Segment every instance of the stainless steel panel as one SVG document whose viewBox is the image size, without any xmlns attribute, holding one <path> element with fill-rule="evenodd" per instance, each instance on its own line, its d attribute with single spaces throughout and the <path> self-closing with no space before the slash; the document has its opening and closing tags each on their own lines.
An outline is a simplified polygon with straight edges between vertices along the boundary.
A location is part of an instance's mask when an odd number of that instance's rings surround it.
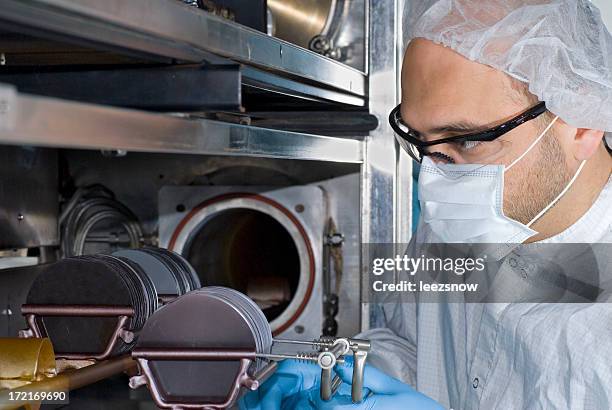
<svg viewBox="0 0 612 410">
<path fill-rule="evenodd" d="M 396 183 L 397 197 L 396 222 L 396 236 L 395 243 L 404 244 L 408 243 L 412 235 L 413 219 L 412 197 L 413 193 L 413 161 L 407 153 L 398 148 L 398 163 Z"/>
<path fill-rule="evenodd" d="M 362 171 L 362 195 L 361 199 L 362 211 L 362 240 L 363 244 L 374 243 L 392 243 L 398 240 L 397 217 L 398 204 L 409 199 L 403 191 L 401 197 L 397 191 L 397 174 L 398 148 L 387 120 L 388 114 L 398 101 L 398 74 L 399 70 L 398 49 L 400 43 L 398 37 L 398 0 L 370 1 L 369 10 L 369 63 L 370 113 L 379 118 L 379 127 L 371 133 L 366 141 Z M 367 246 L 364 246 L 362 256 L 362 292 L 368 291 L 368 262 Z M 374 316 L 370 310 L 370 306 L 364 303 L 362 307 L 362 330 L 367 329 L 373 322 Z"/>
<path fill-rule="evenodd" d="M 307 185 L 283 188 L 248 186 L 166 186 L 159 191 L 159 245 L 165 248 L 169 246 L 171 238 L 177 229 L 181 229 L 185 232 L 198 232 L 217 215 L 229 209 L 251 209 L 271 216 L 283 226 L 293 237 L 300 257 L 300 284 L 296 292 L 295 299 L 281 315 L 272 321 L 272 328 L 282 325 L 295 311 L 297 302 L 301 301 L 305 293 L 307 273 L 309 265 L 307 255 L 302 249 L 300 235 L 291 224 L 283 223 L 284 218 L 273 207 L 256 204 L 247 199 L 236 198 L 211 206 L 212 210 L 208 215 L 205 210 L 199 215 L 203 218 L 200 222 L 196 219 L 179 228 L 179 225 L 192 209 L 208 199 L 229 193 L 244 192 L 258 193 L 284 206 L 303 227 L 314 255 L 314 282 L 313 291 L 304 310 L 292 325 L 280 334 L 281 338 L 312 340 L 320 336 L 322 327 L 322 245 L 326 212 L 322 190 L 316 186 Z M 180 234 L 173 250 L 180 252 L 185 251 L 187 245 L 186 236 Z M 301 212 L 294 211 L 298 205 L 302 205 Z M 183 205 L 182 211 L 177 210 L 177 205 Z M 200 218 L 197 214 L 192 218 Z M 228 231 L 232 228 L 228 226 Z"/>
<path fill-rule="evenodd" d="M 44 267 L 44 265 L 37 265 L 39 258 L 33 257 L 4 257 L 0 259 L 0 338 L 5 337 L 17 337 L 19 330 L 26 328 L 26 323 L 21 312 L 21 305 L 25 303 L 27 294 L 34 280 Z"/>
<path fill-rule="evenodd" d="M 360 141 L 253 127 L 216 121 L 150 113 L 133 110 L 113 108 L 16 93 L 11 87 L 0 85 L 0 144 L 29 145 L 93 149 L 221 155 L 240 155 L 258 157 L 299 159 L 357 163 L 361 161 L 361 145 Z"/>
<path fill-rule="evenodd" d="M 345 0 L 344 14 L 336 29 L 335 38 L 335 46 L 343 51 L 340 61 L 353 67 L 361 69 L 367 73 L 368 67 L 368 44 L 367 40 L 368 22 L 368 0 Z"/>
<path fill-rule="evenodd" d="M 339 232 L 343 234 L 345 239 L 342 245 L 343 269 L 339 298 L 339 311 L 337 316 L 338 326 L 338 335 L 349 336 L 358 333 L 360 326 L 359 315 L 355 314 L 360 311 L 360 290 L 361 286 L 360 275 L 360 215 L 359 211 L 360 177 L 359 173 L 351 174 L 326 180 L 311 184 L 321 187 L 325 193 L 328 216 L 333 218 Z M 189 192 L 212 192 L 217 193 L 230 192 L 232 188 L 193 187 L 190 191 L 181 191 L 187 194 L 184 198 L 177 194 L 173 188 L 165 188 L 161 191 L 160 198 L 161 221 L 159 226 L 160 232 L 160 244 L 167 244 L 171 233 L 169 226 L 175 226 L 181 214 L 175 212 L 177 204 L 187 205 L 182 215 L 188 212 L 189 204 L 182 203 L 183 199 L 193 205 L 203 198 L 189 194 Z M 308 207 L 308 198 L 295 197 L 290 197 L 291 205 L 304 204 Z M 245 187 L 245 189 L 251 190 L 255 187 Z M 280 193 L 284 190 L 276 188 Z M 316 324 L 320 325 L 318 318 Z"/>
<path fill-rule="evenodd" d="M 395 242 L 398 243 L 408 243 L 412 235 L 413 223 L 413 209 L 412 205 L 413 187 L 413 161 L 409 155 L 402 149 L 398 148 L 397 187 L 397 194 L 398 192 L 396 227 L 397 232 Z M 398 0 L 397 17 L 398 15 L 398 26 L 396 52 L 396 57 L 398 62 L 397 75 L 397 99 L 396 103 L 399 103 L 401 96 L 401 66 L 399 65 L 403 60 L 404 51 L 407 45 L 405 40 L 407 29 L 404 22 L 408 21 L 407 14 L 406 0 Z"/>
<path fill-rule="evenodd" d="M 318 84 L 360 96 L 366 95 L 366 78 L 364 73 L 328 58 L 294 45 L 175 1 L 163 0 L 82 0 L 78 1 L 64 0 L 4 0 L 0 9 L 0 19 L 12 24 L 50 32 L 77 40 L 128 50 L 143 54 L 200 63 L 211 53 L 244 63 L 284 73 L 314 82 Z"/>
<path fill-rule="evenodd" d="M 361 247 L 360 236 L 361 221 L 359 201 L 360 193 L 360 173 L 355 173 L 322 181 L 316 184 L 324 189 L 327 199 L 329 216 L 333 218 L 338 231 L 345 236 L 341 247 L 342 255 L 343 271 L 340 288 L 337 319 L 339 336 L 352 336 L 359 332 L 360 327 L 359 312 L 361 307 L 360 294 L 361 285 L 360 264 Z"/>
<path fill-rule="evenodd" d="M 0 214 L 0 249 L 37 247 L 42 246 L 54 245 L 58 243 L 57 219 L 59 206 L 57 193 L 58 187 L 57 154 L 56 150 L 24 147 L 0 147 Z"/>
</svg>

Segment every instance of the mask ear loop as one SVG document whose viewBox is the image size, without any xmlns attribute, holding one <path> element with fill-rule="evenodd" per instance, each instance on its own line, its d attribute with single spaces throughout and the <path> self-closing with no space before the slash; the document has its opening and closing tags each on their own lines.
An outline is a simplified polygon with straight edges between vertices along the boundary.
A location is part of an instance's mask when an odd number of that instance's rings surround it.
<svg viewBox="0 0 612 410">
<path fill-rule="evenodd" d="M 555 199 L 534 217 L 530 222 L 525 225 L 529 227 L 536 221 L 541 217 L 551 208 L 564 196 L 574 183 L 580 174 L 585 164 L 586 164 L 586 160 L 583 160 L 577 170 L 573 177 L 566 187 L 559 193 Z"/>
<path fill-rule="evenodd" d="M 544 130 L 521 155 L 517 158 L 509 165 L 505 168 L 504 172 L 506 172 L 510 169 L 517 163 L 526 155 L 530 152 L 532 148 L 540 142 L 540 141 L 550 129 L 552 127 L 559 117 L 557 115 L 549 124 Z"/>
</svg>

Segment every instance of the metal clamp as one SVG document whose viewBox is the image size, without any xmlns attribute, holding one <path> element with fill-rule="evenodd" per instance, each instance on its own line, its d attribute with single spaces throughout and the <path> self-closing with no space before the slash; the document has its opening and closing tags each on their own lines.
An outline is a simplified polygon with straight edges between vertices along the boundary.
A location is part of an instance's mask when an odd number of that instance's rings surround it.
<svg viewBox="0 0 612 410">
<path fill-rule="evenodd" d="M 319 351 L 319 355 L 307 355 L 303 354 L 289 355 L 275 355 L 280 356 L 284 359 L 307 360 L 316 361 L 321 368 L 321 386 L 320 391 L 321 399 L 327 401 L 331 399 L 341 384 L 341 380 L 337 375 L 332 379 L 332 371 L 335 364 L 344 362 L 344 356 L 351 352 L 353 356 L 353 368 L 351 398 L 354 403 L 360 403 L 363 399 L 364 373 L 366 360 L 372 344 L 367 340 L 347 338 L 335 338 L 325 337 L 310 342 L 304 341 L 281 339 L 275 339 L 274 343 L 280 343 L 306 345 L 310 345 Z"/>
</svg>

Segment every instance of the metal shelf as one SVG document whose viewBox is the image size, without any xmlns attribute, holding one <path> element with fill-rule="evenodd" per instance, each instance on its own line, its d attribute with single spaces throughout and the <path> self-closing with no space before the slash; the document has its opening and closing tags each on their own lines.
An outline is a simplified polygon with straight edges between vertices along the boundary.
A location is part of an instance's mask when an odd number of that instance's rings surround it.
<svg viewBox="0 0 612 410">
<path fill-rule="evenodd" d="M 28 145 L 66 148 L 216 155 L 232 155 L 355 163 L 362 163 L 362 142 L 357 140 L 328 137 L 248 126 L 176 115 L 160 114 L 88 104 L 18 93 L 14 87 L 0 84 L 0 144 L 13 145 Z"/>
<path fill-rule="evenodd" d="M 299 86 L 297 92 L 311 94 L 344 103 L 362 105 L 367 93 L 367 77 L 364 73 L 333 60 L 257 31 L 231 22 L 173 0 L 28 0 L 0 0 L 0 24 L 10 28 L 67 40 L 96 47 L 102 47 L 156 59 L 168 59 L 186 62 L 197 62 L 208 61 L 213 55 L 230 59 L 257 68 L 283 75 L 288 79 L 282 86 Z M 311 87 L 329 91 L 317 91 Z"/>
</svg>

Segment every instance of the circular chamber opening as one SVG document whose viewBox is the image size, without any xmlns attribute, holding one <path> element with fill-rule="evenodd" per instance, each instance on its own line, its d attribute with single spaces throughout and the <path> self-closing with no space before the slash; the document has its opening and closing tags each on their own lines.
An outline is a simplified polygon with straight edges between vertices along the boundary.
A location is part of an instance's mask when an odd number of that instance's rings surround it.
<svg viewBox="0 0 612 410">
<path fill-rule="evenodd" d="M 233 288 L 247 295 L 256 302 L 263 311 L 267 319 L 271 321 L 280 316 L 287 308 L 296 294 L 299 283 L 301 266 L 299 252 L 293 237 L 277 219 L 263 212 L 245 208 L 234 208 L 220 211 L 209 216 L 190 234 L 182 253 L 189 261 L 198 273 L 203 286 L 224 286 Z"/>
</svg>

